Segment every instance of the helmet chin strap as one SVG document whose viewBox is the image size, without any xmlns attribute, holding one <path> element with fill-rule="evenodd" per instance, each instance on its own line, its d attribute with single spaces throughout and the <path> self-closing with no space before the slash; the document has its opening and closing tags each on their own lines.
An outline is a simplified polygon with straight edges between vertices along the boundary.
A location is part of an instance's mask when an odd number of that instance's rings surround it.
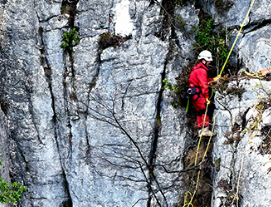
<svg viewBox="0 0 271 207">
<path fill-rule="evenodd" d="M 202 63 L 206 66 L 207 62 L 205 59 L 202 59 Z"/>
</svg>

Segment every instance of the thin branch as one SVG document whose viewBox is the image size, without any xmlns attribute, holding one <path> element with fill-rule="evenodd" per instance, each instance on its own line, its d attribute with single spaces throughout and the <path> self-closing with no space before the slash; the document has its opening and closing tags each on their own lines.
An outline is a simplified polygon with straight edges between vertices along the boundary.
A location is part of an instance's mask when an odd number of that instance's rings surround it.
<svg viewBox="0 0 271 207">
<path fill-rule="evenodd" d="M 141 171 L 143 175 L 144 176 L 147 183 L 149 189 L 153 195 L 156 200 L 158 205 L 161 207 L 163 206 L 161 205 L 158 198 L 153 190 L 151 186 L 151 184 L 148 179 L 140 162 L 137 164 L 139 164 Z"/>
</svg>

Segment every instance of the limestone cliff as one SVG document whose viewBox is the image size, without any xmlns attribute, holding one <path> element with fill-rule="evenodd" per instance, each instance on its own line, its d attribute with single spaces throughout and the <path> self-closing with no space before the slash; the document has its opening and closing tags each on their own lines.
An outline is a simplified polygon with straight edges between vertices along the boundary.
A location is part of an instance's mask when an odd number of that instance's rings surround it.
<svg viewBox="0 0 271 207">
<path fill-rule="evenodd" d="M 250 1 L 240 0 L 225 8 L 219 8 L 217 2 L 228 4 L 227 0 L 193 1 L 184 1 L 181 7 L 174 6 L 175 1 L 151 0 L 0 0 L 0 89 L 1 109 L 0 114 L 1 142 L 0 146 L 4 168 L 1 175 L 10 181 L 19 181 L 27 187 L 28 191 L 17 206 L 24 207 L 55 207 L 64 206 L 85 207 L 180 206 L 187 188 L 184 177 L 185 167 L 183 161 L 189 147 L 195 140 L 186 124 L 185 108 L 180 107 L 176 109 L 171 106 L 172 99 L 162 87 L 164 77 L 172 82 L 193 59 L 194 27 L 198 27 L 200 11 L 209 14 L 231 31 L 230 35 L 234 37 L 250 5 Z M 217 120 L 214 129 L 219 133 L 213 141 L 212 166 L 219 162 L 219 167 L 212 167 L 212 191 L 209 197 L 211 201 L 205 206 L 267 206 L 271 203 L 270 194 L 270 128 L 271 124 L 270 101 L 270 81 L 242 78 L 233 80 L 229 85 L 247 89 L 241 96 L 216 92 L 215 96 Z M 251 73 L 270 66 L 271 59 L 270 52 L 270 16 L 271 6 L 267 0 L 256 1 L 255 4 L 232 56 L 231 61 L 239 70 L 248 69 Z M 60 47 L 63 34 L 75 27 L 80 37 L 79 44 L 74 44 L 72 50 L 64 50 Z M 180 15 L 185 23 L 185 28 L 174 25 L 171 18 L 175 15 Z M 226 144 L 229 137 L 224 134 L 230 131 L 232 137 L 241 136 L 241 140 L 234 139 L 231 144 Z M 251 128 L 258 116 L 257 128 Z M 241 198 L 240 203 L 236 202 L 236 197 Z M 238 130 L 233 131 L 233 126 L 238 126 Z"/>
</svg>

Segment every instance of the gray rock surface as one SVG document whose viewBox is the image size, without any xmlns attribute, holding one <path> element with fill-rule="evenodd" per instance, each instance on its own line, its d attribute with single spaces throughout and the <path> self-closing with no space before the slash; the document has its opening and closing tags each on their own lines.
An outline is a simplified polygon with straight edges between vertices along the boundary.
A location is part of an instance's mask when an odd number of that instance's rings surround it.
<svg viewBox="0 0 271 207">
<path fill-rule="evenodd" d="M 270 51 L 271 43 L 270 34 L 271 26 L 267 25 L 255 31 L 247 33 L 240 43 L 238 47 L 239 47 L 239 53 L 240 59 L 243 63 L 244 68 L 248 68 L 250 72 L 257 72 L 262 69 L 266 69 L 271 67 L 271 56 Z"/>
<path fill-rule="evenodd" d="M 9 132 L 6 121 L 5 116 L 1 108 L 0 110 L 0 147 L 1 157 L 0 157 L 2 165 L 1 166 L 0 174 L 2 179 L 8 182 L 11 182 L 10 175 L 10 149 L 9 136 Z M 0 204 L 1 207 L 9 207 L 12 205 L 8 204 Z M 3 103 L 2 104 L 3 106 Z"/>
<path fill-rule="evenodd" d="M 179 74 L 193 59 L 194 28 L 199 24 L 199 3 L 220 23 L 227 22 L 229 29 L 240 25 L 249 6 L 247 1 L 235 1 L 229 12 L 219 13 L 213 6 L 214 1 L 190 1 L 181 7 L 175 7 L 175 14 L 181 17 L 187 23 L 182 26 L 168 24 L 165 9 L 165 1 L 133 0 L 81 0 L 77 1 L 45 0 L 17 0 L 11 1 L 1 0 L 0 5 L 0 98 L 4 115 L 0 109 L 0 147 L 4 168 L 3 175 L 7 180 L 12 179 L 22 182 L 28 189 L 20 203 L 14 206 L 28 207 L 69 206 L 79 207 L 152 206 L 174 207 L 182 198 L 185 191 L 182 174 L 187 143 L 191 142 L 191 136 L 186 125 L 185 108 L 173 108 L 171 104 L 172 100 L 168 91 L 162 89 L 162 79 L 167 78 L 172 84 Z M 251 79 L 232 82 L 228 87 L 237 85 L 248 89 L 241 97 L 223 94 L 216 94 L 217 118 L 216 128 L 218 135 L 214 142 L 213 157 L 214 162 L 220 158 L 220 169 L 216 169 L 213 178 L 214 188 L 212 206 L 223 206 L 230 194 L 218 185 L 220 181 L 225 181 L 233 190 L 239 182 L 242 206 L 267 206 L 270 201 L 269 184 L 270 154 L 267 149 L 268 141 L 264 134 L 270 125 L 270 108 L 265 108 L 259 113 L 256 106 L 260 100 L 266 100 L 269 88 L 265 93 L 262 87 L 270 88 L 270 82 Z M 245 30 L 235 50 L 236 57 L 241 69 L 248 68 L 251 73 L 270 66 L 270 25 L 270 5 L 267 1 L 256 2 Z M 258 116 L 262 117 L 258 124 L 259 130 L 243 132 L 241 141 L 230 145 L 225 144 L 225 133 L 231 130 L 232 125 L 236 124 L 244 130 L 251 126 Z M 79 44 L 73 47 L 72 51 L 64 51 L 60 46 L 64 32 L 69 32 L 72 26 L 76 27 L 81 38 Z M 110 32 L 117 41 L 104 49 L 99 45 L 100 35 Z M 65 5 L 76 8 L 76 15 L 60 12 Z M 256 198 L 264 195 L 263 200 L 255 202 Z M 127 28 L 120 28 L 120 24 L 127 24 Z"/>
<path fill-rule="evenodd" d="M 264 99 L 270 104 L 270 82 L 260 81 L 256 79 L 251 80 L 242 80 L 238 85 L 234 83 L 228 87 L 236 86 L 246 88 L 246 92 L 242 94 L 241 98 L 231 95 L 224 96 L 220 94 L 216 95 L 217 103 L 217 109 L 215 113 L 217 114 L 217 121 L 216 125 L 218 134 L 214 142 L 213 155 L 214 162 L 219 160 L 219 167 L 214 174 L 213 185 L 214 189 L 213 194 L 214 197 L 212 206 L 216 207 L 221 206 L 238 206 L 237 201 L 233 199 L 241 195 L 239 206 L 268 206 L 270 202 L 269 196 L 270 169 L 271 165 L 270 158 L 270 152 L 268 146 L 270 135 L 270 108 L 261 108 Z M 262 199 L 255 201 L 255 198 L 260 195 Z M 231 143 L 230 139 L 236 140 Z"/>
</svg>

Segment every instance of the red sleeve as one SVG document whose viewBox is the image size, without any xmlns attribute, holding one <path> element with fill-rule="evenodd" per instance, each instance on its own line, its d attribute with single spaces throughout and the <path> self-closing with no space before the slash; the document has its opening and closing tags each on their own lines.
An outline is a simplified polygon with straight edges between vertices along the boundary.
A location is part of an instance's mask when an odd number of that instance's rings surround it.
<svg viewBox="0 0 271 207">
<path fill-rule="evenodd" d="M 199 85 L 202 91 L 202 95 L 206 98 L 209 98 L 208 80 L 207 75 L 207 71 L 203 69 L 200 69 L 196 72 L 198 72 L 198 79 Z"/>
<path fill-rule="evenodd" d="M 214 81 L 214 78 L 207 78 L 208 83 Z"/>
</svg>

